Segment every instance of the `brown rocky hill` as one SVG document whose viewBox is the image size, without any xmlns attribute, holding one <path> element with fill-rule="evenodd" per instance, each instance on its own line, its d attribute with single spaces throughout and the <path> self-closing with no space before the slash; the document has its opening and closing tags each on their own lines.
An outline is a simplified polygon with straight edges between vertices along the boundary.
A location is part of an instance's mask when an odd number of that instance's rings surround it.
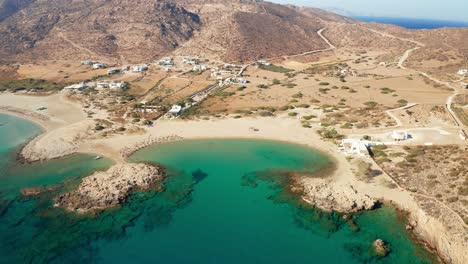
<svg viewBox="0 0 468 264">
<path fill-rule="evenodd" d="M 193 38 L 176 51 L 180 54 L 202 54 L 206 56 L 213 56 L 228 61 L 249 61 L 261 58 L 268 58 L 301 53 L 313 50 L 328 48 L 327 44 L 316 34 L 320 28 L 326 27 L 328 22 L 335 21 L 343 22 L 342 17 L 323 11 L 315 12 L 311 9 L 306 12 L 301 8 L 258 1 L 201 1 L 185 0 L 184 5 L 190 10 L 197 13 L 201 17 L 204 27 L 195 34 Z"/>
<path fill-rule="evenodd" d="M 426 55 L 428 50 L 431 54 L 439 49 L 453 49 L 444 53 L 450 58 L 468 55 L 462 40 L 466 35 L 466 30 L 446 29 L 438 31 L 417 31 L 407 30 L 399 27 L 376 24 L 366 24 L 322 10 L 275 4 L 258 0 L 64 0 L 0 0 L 0 61 L 15 62 L 50 60 L 73 60 L 94 59 L 112 62 L 129 63 L 148 62 L 169 54 L 188 55 L 196 55 L 232 62 L 247 62 L 262 58 L 270 58 L 328 48 L 328 44 L 318 36 L 317 31 L 322 28 L 328 28 L 323 34 L 338 48 L 343 48 L 385 51 L 398 56 L 414 44 L 378 34 L 356 24 L 359 24 L 406 38 L 432 43 L 427 50 L 421 49 L 414 53 L 424 60 L 431 60 L 431 55 Z M 450 60 L 450 65 L 460 65 L 462 60 Z M 448 39 L 449 43 L 441 42 Z"/>
<path fill-rule="evenodd" d="M 37 0 L 21 8 L 21 12 L 16 12 L 12 9 L 1 9 L 6 14 L 10 13 L 0 24 L 0 57 L 19 60 L 68 59 L 81 59 L 88 58 L 139 61 L 157 58 L 171 51 L 191 37 L 194 31 L 199 29 L 201 25 L 198 16 L 175 4 L 165 1 L 143 0 L 76 0 L 72 1 L 62 0 L 49 1 L 45 0 Z"/>
<path fill-rule="evenodd" d="M 149 61 L 168 54 L 176 49 L 179 54 L 194 54 L 222 59 L 228 61 L 244 61 L 290 54 L 295 54 L 312 50 L 326 48 L 327 44 L 316 34 L 317 30 L 325 26 L 328 21 L 342 20 L 343 18 L 323 11 L 303 12 L 299 8 L 252 0 L 240 0 L 236 1 L 218 0 L 197 1 L 191 0 L 111 0 L 77 0 L 73 1 L 61 0 L 1 0 L 0 14 L 4 14 L 0 26 L 0 58 L 13 61 L 99 59 L 126 62 L 134 62 Z"/>
</svg>

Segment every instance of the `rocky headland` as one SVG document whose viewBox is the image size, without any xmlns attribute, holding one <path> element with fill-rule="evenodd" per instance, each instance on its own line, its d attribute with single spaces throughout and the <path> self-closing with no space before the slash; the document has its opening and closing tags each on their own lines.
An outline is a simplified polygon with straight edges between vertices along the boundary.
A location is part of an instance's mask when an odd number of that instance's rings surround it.
<svg viewBox="0 0 468 264">
<path fill-rule="evenodd" d="M 311 204 L 324 211 L 335 211 L 344 213 L 355 212 L 362 210 L 369 210 L 374 209 L 378 201 L 365 194 L 359 192 L 351 185 L 327 179 L 317 178 L 309 179 L 304 183 L 304 193 L 303 200 Z"/>
<path fill-rule="evenodd" d="M 125 202 L 129 194 L 135 190 L 144 190 L 154 187 L 161 188 L 154 185 L 163 179 L 163 172 L 161 168 L 145 164 L 122 163 L 113 166 L 105 172 L 97 172 L 84 178 L 77 188 L 71 192 L 63 194 L 57 197 L 55 206 L 65 208 L 72 211 L 81 212 L 87 212 L 96 210 L 100 210 L 116 206 Z"/>
</svg>

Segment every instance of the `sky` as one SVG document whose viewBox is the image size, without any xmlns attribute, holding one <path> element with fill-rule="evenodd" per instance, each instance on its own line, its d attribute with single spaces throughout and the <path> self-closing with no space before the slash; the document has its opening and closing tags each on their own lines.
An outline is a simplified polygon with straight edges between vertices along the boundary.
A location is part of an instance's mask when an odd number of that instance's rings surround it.
<svg viewBox="0 0 468 264">
<path fill-rule="evenodd" d="M 368 16 L 418 18 L 432 19 L 468 22 L 468 0 L 380 0 L 266 0 L 272 2 L 293 4 L 299 6 L 307 6 L 323 8 L 339 13 L 350 16 Z"/>
</svg>

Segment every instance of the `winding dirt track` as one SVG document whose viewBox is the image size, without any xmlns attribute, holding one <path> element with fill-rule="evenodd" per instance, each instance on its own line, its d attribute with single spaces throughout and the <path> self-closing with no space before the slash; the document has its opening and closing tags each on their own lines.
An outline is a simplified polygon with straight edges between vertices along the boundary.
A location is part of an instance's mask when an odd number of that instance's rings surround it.
<svg viewBox="0 0 468 264">
<path fill-rule="evenodd" d="M 413 51 L 417 50 L 426 46 L 425 44 L 411 39 L 402 38 L 370 28 L 366 27 L 362 25 L 357 25 L 370 31 L 383 36 L 396 39 L 403 41 L 409 42 L 417 45 L 417 47 L 412 48 L 408 50 L 403 54 L 398 63 L 398 67 L 402 69 L 406 69 L 411 70 L 428 78 L 433 81 L 437 83 L 445 86 L 453 90 L 455 92 L 451 96 L 447 98 L 446 103 L 446 107 L 449 113 L 452 117 L 456 125 L 461 128 L 465 127 L 464 125 L 457 116 L 451 107 L 452 107 L 452 103 L 454 98 L 460 93 L 459 89 L 455 86 L 448 82 L 444 82 L 431 76 L 425 72 L 413 69 L 408 68 L 404 66 L 405 61 L 409 58 L 409 56 Z M 393 118 L 398 121 L 393 115 L 389 115 Z"/>
</svg>

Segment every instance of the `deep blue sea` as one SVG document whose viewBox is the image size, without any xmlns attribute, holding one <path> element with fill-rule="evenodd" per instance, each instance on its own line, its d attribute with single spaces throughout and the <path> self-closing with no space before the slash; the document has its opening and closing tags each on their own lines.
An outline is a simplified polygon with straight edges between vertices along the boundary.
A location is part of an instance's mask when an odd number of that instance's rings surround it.
<svg viewBox="0 0 468 264">
<path fill-rule="evenodd" d="M 435 20 L 429 19 L 400 18 L 388 17 L 379 17 L 359 16 L 355 16 L 352 18 L 367 22 L 374 22 L 386 24 L 391 24 L 403 27 L 410 29 L 433 29 L 447 27 L 468 27 L 468 22 L 458 21 Z"/>
</svg>

